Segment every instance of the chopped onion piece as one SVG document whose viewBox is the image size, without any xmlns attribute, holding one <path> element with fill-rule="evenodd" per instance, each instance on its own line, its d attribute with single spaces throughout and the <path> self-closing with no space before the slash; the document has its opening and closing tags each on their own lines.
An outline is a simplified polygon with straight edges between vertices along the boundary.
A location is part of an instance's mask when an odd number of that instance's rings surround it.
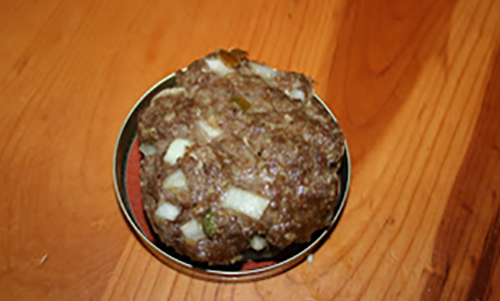
<svg viewBox="0 0 500 301">
<path fill-rule="evenodd" d="M 255 74 L 265 79 L 271 79 L 275 77 L 277 72 L 277 70 L 271 67 L 249 61 L 248 64 L 253 72 Z"/>
<path fill-rule="evenodd" d="M 230 73 L 234 72 L 234 69 L 228 67 L 219 59 L 221 58 L 206 58 L 205 61 L 209 68 L 214 72 L 223 77 Z"/>
<path fill-rule="evenodd" d="M 257 235 L 253 236 L 251 241 L 250 244 L 253 249 L 257 251 L 261 251 L 263 249 L 267 246 L 267 241 L 263 238 Z"/>
<path fill-rule="evenodd" d="M 209 141 L 221 135 L 222 133 L 220 130 L 209 125 L 206 121 L 202 120 L 199 120 L 197 123 L 203 134 L 208 140 Z"/>
<path fill-rule="evenodd" d="M 186 188 L 187 186 L 186 182 L 186 178 L 181 169 L 177 170 L 169 176 L 167 177 L 163 183 L 163 187 L 168 190 L 173 190 Z"/>
<path fill-rule="evenodd" d="M 164 162 L 171 164 L 176 164 L 177 159 L 183 157 L 186 152 L 186 148 L 193 145 L 193 144 L 194 143 L 189 140 L 180 138 L 176 138 L 170 145 L 163 159 Z"/>
<path fill-rule="evenodd" d="M 297 237 L 295 233 L 294 233 L 288 232 L 290 233 L 286 233 L 284 236 L 284 238 L 288 240 L 289 241 L 294 241 Z"/>
<path fill-rule="evenodd" d="M 148 156 L 156 154 L 158 150 L 157 149 L 155 145 L 147 144 L 141 144 L 139 148 L 139 150 L 144 156 Z"/>
<path fill-rule="evenodd" d="M 250 147 L 250 145 L 246 136 L 244 136 L 243 139 L 243 141 L 247 147 Z"/>
<path fill-rule="evenodd" d="M 170 221 L 174 221 L 176 219 L 180 212 L 180 208 L 176 206 L 169 203 L 163 203 L 155 210 L 155 215 Z"/>
<path fill-rule="evenodd" d="M 181 94 L 186 92 L 186 89 L 183 87 L 171 87 L 173 88 L 168 88 L 161 91 L 157 94 L 156 94 L 152 100 L 153 101 L 155 101 L 157 99 L 159 99 L 168 96 L 172 96 Z"/>
<path fill-rule="evenodd" d="M 197 153 L 191 152 L 189 154 L 190 157 L 197 161 L 200 160 L 198 156 L 195 154 Z"/>
<path fill-rule="evenodd" d="M 290 98 L 295 99 L 301 100 L 302 102 L 305 101 L 305 93 L 301 90 L 297 89 L 295 89 L 290 92 L 291 93 L 287 93 Z"/>
<path fill-rule="evenodd" d="M 261 217 L 269 202 L 269 200 L 253 193 L 234 187 L 230 187 L 223 198 L 223 207 L 230 208 L 245 214 L 255 219 L 259 219 Z"/>
<path fill-rule="evenodd" d="M 194 219 L 192 219 L 181 227 L 180 229 L 186 238 L 195 240 L 199 240 L 204 238 L 206 237 L 204 233 L 202 225 L 197 221 Z"/>
<path fill-rule="evenodd" d="M 163 119 L 164 121 L 168 122 L 172 120 L 176 117 L 176 113 L 175 112 L 171 112 L 167 114 L 166 114 Z"/>
</svg>

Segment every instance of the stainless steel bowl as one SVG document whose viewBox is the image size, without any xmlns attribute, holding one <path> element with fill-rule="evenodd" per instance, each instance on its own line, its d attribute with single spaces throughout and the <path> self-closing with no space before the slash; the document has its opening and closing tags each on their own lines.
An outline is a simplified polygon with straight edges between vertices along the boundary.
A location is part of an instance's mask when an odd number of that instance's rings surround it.
<svg viewBox="0 0 500 301">
<path fill-rule="evenodd" d="M 191 261 L 186 257 L 179 254 L 156 239 L 145 220 L 140 197 L 138 178 L 139 156 L 137 150 L 137 126 L 139 112 L 148 106 L 152 98 L 160 91 L 175 85 L 175 74 L 172 74 L 159 82 L 143 95 L 130 112 L 125 121 L 119 134 L 115 149 L 113 171 L 115 188 L 119 204 L 126 219 L 138 238 L 145 247 L 160 260 L 172 268 L 187 275 L 205 280 L 231 282 L 250 281 L 264 279 L 281 273 L 295 266 L 316 250 L 325 240 L 334 228 L 339 219 L 346 202 L 350 183 L 351 169 L 349 153 L 347 143 L 345 143 L 345 152 L 338 174 L 340 180 L 338 202 L 333 217 L 329 226 L 314 233 L 310 242 L 299 244 L 293 244 L 283 250 L 265 254 L 261 254 L 250 251 L 244 255 L 244 262 L 226 266 L 210 266 L 200 263 Z M 321 99 L 315 95 L 315 100 L 322 104 L 335 121 L 335 117 Z M 249 268 L 249 262 L 255 262 L 253 268 Z"/>
</svg>

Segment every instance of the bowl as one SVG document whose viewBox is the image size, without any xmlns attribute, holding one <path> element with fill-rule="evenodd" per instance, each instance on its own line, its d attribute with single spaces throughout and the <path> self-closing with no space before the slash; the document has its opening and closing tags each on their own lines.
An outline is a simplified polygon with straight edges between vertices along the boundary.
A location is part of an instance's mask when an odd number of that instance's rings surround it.
<svg viewBox="0 0 500 301">
<path fill-rule="evenodd" d="M 290 269 L 300 263 L 317 249 L 329 236 L 337 224 L 347 200 L 351 173 L 351 166 L 347 142 L 345 142 L 345 151 L 339 170 L 337 171 L 340 183 L 337 204 L 334 209 L 334 213 L 329 226 L 315 232 L 308 243 L 295 243 L 283 249 L 274 249 L 258 253 L 251 250 L 245 251 L 242 261 L 231 265 L 209 266 L 207 264 L 191 261 L 188 257 L 178 254 L 174 249 L 163 244 L 151 229 L 144 212 L 143 207 L 140 188 L 140 162 L 141 156 L 138 149 L 137 125 L 139 113 L 148 106 L 152 98 L 162 90 L 174 86 L 176 79 L 175 74 L 171 74 L 156 84 L 143 95 L 129 113 L 120 131 L 115 148 L 113 170 L 114 184 L 118 202 L 124 216 L 132 230 L 143 245 L 162 262 L 181 273 L 203 280 L 229 282 L 250 281 L 259 280 L 274 276 Z M 324 103 L 318 96 L 314 94 L 314 101 L 318 101 L 336 122 L 335 117 Z"/>
</svg>

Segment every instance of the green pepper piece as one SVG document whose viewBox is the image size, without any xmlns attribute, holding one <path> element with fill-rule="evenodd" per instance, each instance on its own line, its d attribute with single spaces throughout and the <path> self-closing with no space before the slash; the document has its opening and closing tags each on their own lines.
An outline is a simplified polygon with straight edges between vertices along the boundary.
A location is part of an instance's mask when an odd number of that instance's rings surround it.
<svg viewBox="0 0 500 301">
<path fill-rule="evenodd" d="M 233 96 L 230 101 L 238 105 L 242 111 L 246 111 L 251 108 L 251 103 L 245 98 L 241 96 Z"/>
<path fill-rule="evenodd" d="M 213 213 L 209 210 L 205 215 L 202 220 L 202 226 L 205 233 L 209 238 L 213 237 L 215 235 L 217 228 L 216 222 L 215 221 L 215 217 Z"/>
</svg>

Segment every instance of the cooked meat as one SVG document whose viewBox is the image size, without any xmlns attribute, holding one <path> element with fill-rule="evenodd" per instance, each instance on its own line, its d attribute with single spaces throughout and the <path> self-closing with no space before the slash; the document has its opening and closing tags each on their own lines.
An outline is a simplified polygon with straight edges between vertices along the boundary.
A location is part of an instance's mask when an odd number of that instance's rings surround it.
<svg viewBox="0 0 500 301">
<path fill-rule="evenodd" d="M 249 60 L 242 50 L 220 50 L 190 64 L 187 69 L 176 72 L 176 85 L 155 95 L 148 108 L 141 112 L 138 128 L 140 147 L 143 157 L 141 163 L 141 182 L 145 211 L 153 229 L 165 244 L 193 260 L 216 264 L 227 264 L 240 260 L 242 252 L 249 248 L 259 251 L 271 246 L 282 248 L 296 242 L 309 242 L 312 233 L 330 224 L 337 200 L 338 184 L 337 170 L 344 151 L 344 137 L 340 127 L 323 107 L 313 97 L 312 80 L 301 74 L 277 70 Z"/>
</svg>

